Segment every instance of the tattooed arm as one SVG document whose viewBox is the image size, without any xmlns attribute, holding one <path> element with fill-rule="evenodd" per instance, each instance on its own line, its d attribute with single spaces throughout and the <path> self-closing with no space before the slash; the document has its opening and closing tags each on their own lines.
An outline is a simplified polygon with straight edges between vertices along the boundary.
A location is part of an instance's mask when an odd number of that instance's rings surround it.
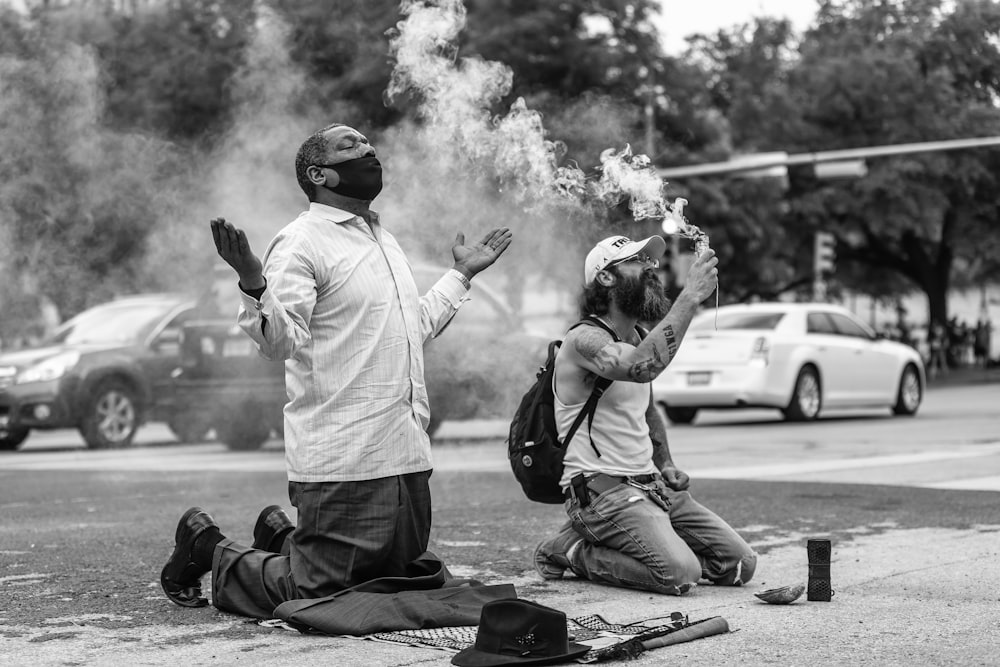
<svg viewBox="0 0 1000 667">
<path fill-rule="evenodd" d="M 657 409 L 654 402 L 651 397 L 646 413 L 645 417 L 653 447 L 652 459 L 658 470 L 668 465 L 673 466 L 672 457 L 667 442 L 666 426 L 664 420 Z"/>
<path fill-rule="evenodd" d="M 667 443 L 666 426 L 663 418 L 657 409 L 651 395 L 649 406 L 646 413 L 646 421 L 648 426 L 653 447 L 652 459 L 654 464 L 661 472 L 667 485 L 674 490 L 681 491 L 687 489 L 690 484 L 689 476 L 675 466 Z"/>
<path fill-rule="evenodd" d="M 599 376 L 614 380 L 621 380 L 642 383 L 650 382 L 662 372 L 674 357 L 691 321 L 699 306 L 717 287 L 717 261 L 713 251 L 708 250 L 695 261 L 688 274 L 684 288 L 671 307 L 668 313 L 636 347 L 627 343 L 615 343 L 607 332 L 595 327 L 580 327 L 569 333 L 567 340 L 576 354 L 577 363 L 583 368 Z"/>
</svg>

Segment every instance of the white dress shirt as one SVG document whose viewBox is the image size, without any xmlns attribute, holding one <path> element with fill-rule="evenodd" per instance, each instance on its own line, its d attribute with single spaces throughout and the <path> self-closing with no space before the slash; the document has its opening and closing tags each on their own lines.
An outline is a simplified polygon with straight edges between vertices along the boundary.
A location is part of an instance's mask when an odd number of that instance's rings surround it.
<svg viewBox="0 0 1000 667">
<path fill-rule="evenodd" d="M 355 214 L 313 202 L 309 209 L 275 235 L 263 258 L 267 286 L 259 300 L 243 293 L 237 322 L 257 344 L 260 355 L 268 359 L 285 359 L 287 404 L 284 409 L 284 438 L 289 481 L 312 482 L 365 480 L 429 470 L 432 466 L 428 434 L 429 409 L 423 366 L 423 342 L 441 332 L 467 297 L 467 282 L 459 272 L 450 269 L 423 297 L 419 296 L 407 258 L 392 235 L 380 227 L 375 213 L 371 227 Z"/>
</svg>

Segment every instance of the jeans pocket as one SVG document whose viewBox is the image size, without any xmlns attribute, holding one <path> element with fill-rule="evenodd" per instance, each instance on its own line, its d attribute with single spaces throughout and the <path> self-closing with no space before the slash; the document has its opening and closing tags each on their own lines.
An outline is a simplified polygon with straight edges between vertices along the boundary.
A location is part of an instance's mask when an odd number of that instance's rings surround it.
<svg viewBox="0 0 1000 667">
<path fill-rule="evenodd" d="M 594 494 L 592 490 L 589 505 L 595 512 L 602 513 L 606 513 L 612 508 L 619 506 L 623 503 L 630 502 L 630 498 L 637 495 L 642 497 L 644 494 L 640 490 L 623 483 L 614 486 L 600 494 Z"/>
<path fill-rule="evenodd" d="M 568 509 L 567 513 L 573 528 L 580 535 L 589 543 L 594 544 L 601 542 L 599 538 L 590 527 L 582 515 L 584 510 L 580 509 L 578 504 L 574 502 L 573 506 Z"/>
</svg>

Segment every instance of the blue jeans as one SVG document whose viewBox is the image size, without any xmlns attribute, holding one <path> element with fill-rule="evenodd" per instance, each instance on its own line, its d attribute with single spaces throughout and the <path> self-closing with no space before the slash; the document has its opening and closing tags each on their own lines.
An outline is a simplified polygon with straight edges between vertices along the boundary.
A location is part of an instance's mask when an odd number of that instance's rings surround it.
<svg viewBox="0 0 1000 667">
<path fill-rule="evenodd" d="M 570 520 L 562 529 L 561 537 L 569 530 L 582 537 L 583 541 L 572 555 L 571 568 L 578 576 L 601 583 L 674 595 L 686 593 L 703 577 L 718 585 L 740 585 L 749 581 L 755 571 L 757 555 L 735 530 L 714 513 L 695 501 L 687 491 L 673 491 L 660 480 L 650 485 L 655 491 L 647 491 L 622 483 L 599 495 L 592 495 L 589 504 L 581 509 L 578 498 L 566 500 L 565 508 Z"/>
</svg>

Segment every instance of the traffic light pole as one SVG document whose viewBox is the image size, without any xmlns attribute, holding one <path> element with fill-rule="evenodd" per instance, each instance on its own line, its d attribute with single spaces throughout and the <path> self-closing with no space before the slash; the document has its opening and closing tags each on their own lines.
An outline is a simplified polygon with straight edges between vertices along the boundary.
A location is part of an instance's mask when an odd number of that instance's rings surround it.
<svg viewBox="0 0 1000 667">
<path fill-rule="evenodd" d="M 934 152 L 996 146 L 1000 146 L 1000 136 L 924 142 L 794 154 L 756 161 L 735 159 L 731 161 L 664 168 L 657 169 L 659 177 L 666 179 L 692 177 L 766 170 L 770 168 L 845 161 L 924 152 Z"/>
<path fill-rule="evenodd" d="M 824 231 L 817 231 L 814 236 L 813 290 L 813 301 L 826 301 L 827 290 L 826 275 L 834 273 L 836 256 L 835 251 L 836 239 L 832 233 Z"/>
</svg>

